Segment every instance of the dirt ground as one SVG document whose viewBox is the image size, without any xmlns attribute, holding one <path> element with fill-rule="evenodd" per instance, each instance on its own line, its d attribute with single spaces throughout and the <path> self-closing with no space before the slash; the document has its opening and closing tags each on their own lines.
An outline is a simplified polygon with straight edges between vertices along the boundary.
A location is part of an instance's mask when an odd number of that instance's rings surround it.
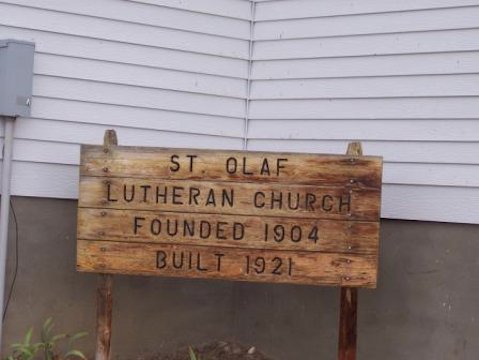
<svg viewBox="0 0 479 360">
<path fill-rule="evenodd" d="M 267 357 L 259 351 L 253 346 L 247 346 L 235 343 L 220 341 L 192 347 L 197 357 L 197 360 L 272 360 L 271 358 Z M 163 354 L 158 354 L 150 356 L 140 357 L 136 360 L 191 360 L 189 353 L 189 349 L 186 347 L 179 350 L 173 354 L 161 355 Z"/>
</svg>

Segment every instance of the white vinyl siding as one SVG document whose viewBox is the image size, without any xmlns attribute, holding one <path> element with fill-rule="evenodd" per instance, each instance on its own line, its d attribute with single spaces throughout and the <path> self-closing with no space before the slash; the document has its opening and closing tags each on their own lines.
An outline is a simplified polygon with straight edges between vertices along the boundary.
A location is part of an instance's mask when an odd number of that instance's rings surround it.
<svg viewBox="0 0 479 360">
<path fill-rule="evenodd" d="M 463 7 L 478 5 L 477 0 L 404 0 L 400 1 L 390 0 L 326 0 L 322 1 L 314 0 L 267 0 L 257 7 L 256 12 L 256 21 L 303 19 L 307 18 L 356 15 L 357 14 L 373 14 L 435 9 L 450 9 L 465 6 Z"/>
<path fill-rule="evenodd" d="M 120 144 L 174 147 L 229 148 L 238 149 L 242 148 L 244 133 L 244 116 L 250 33 L 250 4 L 247 0 L 156 1 L 83 0 L 79 1 L 45 0 L 0 0 L 0 38 L 12 38 L 32 41 L 36 43 L 31 117 L 17 119 L 15 127 L 14 156 L 12 190 L 14 195 L 66 198 L 76 198 L 78 194 L 78 168 L 80 143 L 101 144 L 104 131 L 110 128 L 117 129 Z"/>
<path fill-rule="evenodd" d="M 283 79 L 296 79 L 359 78 L 381 76 L 392 77 L 396 76 L 431 75 L 448 75 L 474 73 L 479 72 L 479 51 L 473 52 L 464 51 L 460 52 L 449 52 L 437 54 L 411 54 L 399 56 L 395 55 L 340 57 L 308 59 L 263 61 L 255 61 L 252 76 L 253 80 Z M 360 67 L 361 72 L 357 74 Z"/>
<path fill-rule="evenodd" d="M 262 150 L 343 153 L 349 140 L 362 140 L 365 154 L 385 156 L 382 216 L 388 218 L 479 223 L 479 56 L 479 1 L 421 0 L 408 1 L 378 0 L 330 0 L 320 1 L 298 0 L 275 0 L 256 3 L 250 114 L 248 137 L 250 150 Z"/>
<path fill-rule="evenodd" d="M 0 0 L 0 37 L 34 41 L 36 46 L 32 111 L 31 117 L 17 119 L 14 144 L 13 193 L 19 195 L 67 198 L 77 198 L 79 147 L 81 143 L 101 144 L 104 130 L 115 127 L 122 145 L 242 149 L 245 136 L 249 150 L 296 151 L 322 153 L 344 153 L 349 141 L 362 140 L 365 155 L 382 155 L 385 159 L 382 216 L 386 218 L 471 223 L 479 222 L 479 0 L 256 0 L 254 8 L 249 0 Z"/>
</svg>

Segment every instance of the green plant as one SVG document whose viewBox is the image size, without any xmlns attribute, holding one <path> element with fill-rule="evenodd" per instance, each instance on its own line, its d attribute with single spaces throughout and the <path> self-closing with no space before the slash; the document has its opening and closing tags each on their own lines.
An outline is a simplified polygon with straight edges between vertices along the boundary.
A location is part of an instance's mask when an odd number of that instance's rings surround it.
<svg viewBox="0 0 479 360">
<path fill-rule="evenodd" d="M 193 347 L 189 347 L 189 352 L 190 360 L 201 360 L 199 356 L 197 356 L 192 348 Z"/>
<path fill-rule="evenodd" d="M 28 330 L 22 342 L 20 343 L 15 343 L 11 345 L 12 350 L 12 354 L 5 359 L 8 360 L 32 360 L 36 359 L 51 360 L 55 360 L 82 359 L 86 360 L 85 355 L 80 351 L 72 348 L 75 341 L 87 335 L 87 332 L 80 332 L 72 335 L 62 334 L 53 335 L 52 331 L 54 324 L 52 318 L 48 318 L 43 324 L 40 336 L 40 342 L 32 343 L 33 327 Z M 59 345 L 57 344 L 62 340 L 66 340 L 66 349 L 62 352 L 58 349 Z"/>
</svg>

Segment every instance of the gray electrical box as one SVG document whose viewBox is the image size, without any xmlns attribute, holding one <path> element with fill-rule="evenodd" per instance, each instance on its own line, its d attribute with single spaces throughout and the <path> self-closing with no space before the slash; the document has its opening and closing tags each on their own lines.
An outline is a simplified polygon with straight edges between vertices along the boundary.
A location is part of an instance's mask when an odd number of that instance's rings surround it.
<svg viewBox="0 0 479 360">
<path fill-rule="evenodd" d="M 30 42 L 9 39 L 7 40 L 0 40 L 0 116 L 16 117 L 17 116 L 29 116 L 32 92 L 33 64 L 35 44 Z"/>
</svg>

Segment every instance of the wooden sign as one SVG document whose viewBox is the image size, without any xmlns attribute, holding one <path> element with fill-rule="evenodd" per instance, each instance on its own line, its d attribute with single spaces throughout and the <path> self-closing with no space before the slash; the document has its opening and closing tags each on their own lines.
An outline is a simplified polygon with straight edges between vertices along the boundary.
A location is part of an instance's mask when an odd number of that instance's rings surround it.
<svg viewBox="0 0 479 360">
<path fill-rule="evenodd" d="M 375 287 L 377 278 L 382 161 L 379 157 L 344 155 L 329 155 L 130 147 L 116 146 L 82 146 L 78 220 L 77 266 L 80 271 L 177 277 L 204 278 L 361 287 Z"/>
</svg>

